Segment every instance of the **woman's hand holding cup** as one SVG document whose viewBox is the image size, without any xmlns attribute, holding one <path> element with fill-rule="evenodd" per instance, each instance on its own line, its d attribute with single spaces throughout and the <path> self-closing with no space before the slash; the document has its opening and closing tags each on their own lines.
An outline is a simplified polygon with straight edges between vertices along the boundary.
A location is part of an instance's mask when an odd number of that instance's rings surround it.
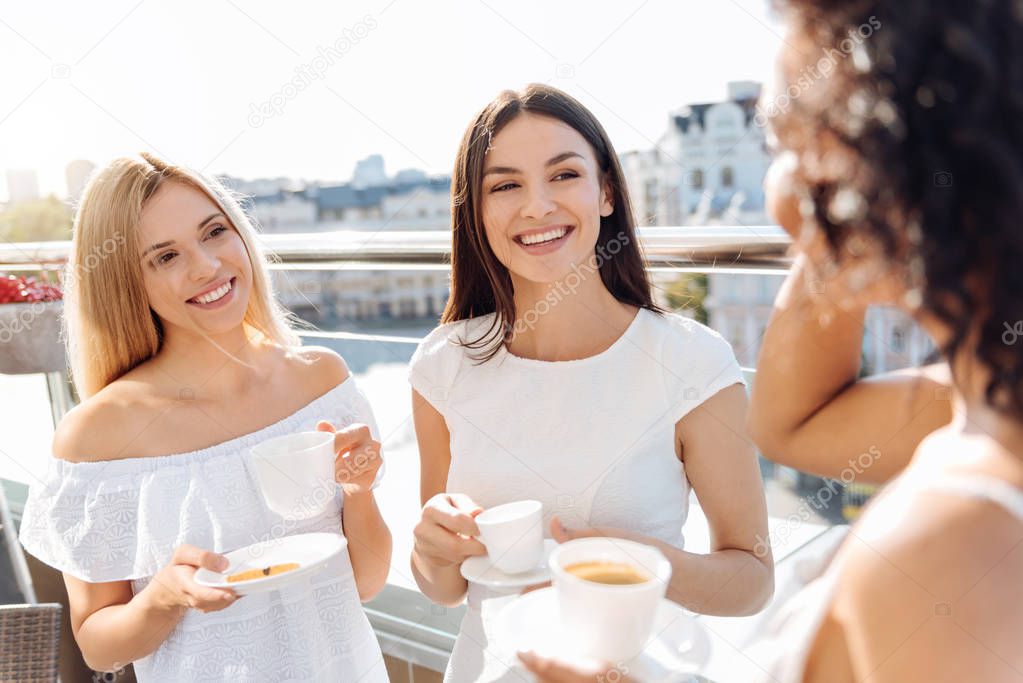
<svg viewBox="0 0 1023 683">
<path fill-rule="evenodd" d="M 429 500 L 423 508 L 421 518 L 414 530 L 414 551 L 422 560 L 436 567 L 445 567 L 459 565 L 468 557 L 486 555 L 487 551 L 484 545 L 475 538 L 480 532 L 474 519 L 484 510 L 465 494 L 449 493 L 439 493 Z"/>
<path fill-rule="evenodd" d="M 334 468 L 334 479 L 342 488 L 345 494 L 350 496 L 365 493 L 370 491 L 382 464 L 381 443 L 373 439 L 369 427 L 364 424 L 354 424 L 337 431 L 329 421 L 321 421 L 317 424 L 316 431 L 335 433 L 334 448 L 335 457 Z"/>
</svg>

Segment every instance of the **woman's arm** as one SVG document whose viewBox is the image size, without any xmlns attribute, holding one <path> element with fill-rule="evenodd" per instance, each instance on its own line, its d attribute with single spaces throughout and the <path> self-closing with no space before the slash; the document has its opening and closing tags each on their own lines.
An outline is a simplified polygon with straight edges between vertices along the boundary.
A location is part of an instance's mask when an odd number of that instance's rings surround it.
<svg viewBox="0 0 1023 683">
<path fill-rule="evenodd" d="M 696 612 L 715 615 L 735 616 L 753 614 L 763 608 L 773 594 L 773 562 L 768 537 L 766 505 L 759 470 L 752 446 L 743 432 L 747 402 L 744 388 L 739 384 L 723 389 L 682 418 L 676 425 L 676 437 L 680 444 L 687 475 L 697 495 L 710 527 L 711 550 L 707 555 L 687 552 L 658 540 L 618 529 L 566 530 L 557 519 L 552 524 L 553 535 L 558 542 L 586 536 L 617 536 L 658 547 L 672 564 L 672 577 L 668 587 L 668 598 Z"/>
<path fill-rule="evenodd" d="M 861 481 L 884 483 L 904 468 L 923 437 L 951 421 L 950 378 L 945 365 L 858 380 L 866 304 L 860 304 L 852 297 L 842 296 L 844 307 L 828 307 L 830 321 L 822 325 L 820 305 L 809 291 L 806 255 L 799 255 L 779 293 L 763 342 L 753 387 L 748 430 L 765 457 L 800 470 L 837 478 L 863 453 L 876 449 L 881 455 L 857 478 Z M 828 283 L 832 295 L 842 282 Z"/>
<path fill-rule="evenodd" d="M 364 602 L 374 598 L 386 584 L 389 571 L 392 551 L 392 539 L 390 531 L 379 510 L 371 490 L 356 494 L 346 494 L 344 503 L 343 526 L 344 533 L 349 542 L 349 553 L 360 599 Z"/>
<path fill-rule="evenodd" d="M 709 525 L 710 535 L 710 553 L 705 555 L 685 552 L 666 546 L 675 567 L 668 597 L 700 613 L 720 615 L 743 615 L 757 613 L 771 599 L 774 587 L 773 559 L 768 538 L 767 513 L 762 481 L 754 447 L 746 434 L 747 400 L 745 387 L 735 384 L 718 392 L 683 417 L 676 425 L 676 437 L 686 471 Z"/>
<path fill-rule="evenodd" d="M 420 489 L 423 514 L 414 532 L 415 542 L 411 557 L 411 570 L 421 591 L 435 603 L 451 606 L 459 604 L 464 598 L 467 591 L 467 582 L 459 573 L 460 564 L 466 557 L 486 554 L 485 547 L 473 537 L 480 534 L 473 518 L 483 510 L 465 495 L 445 493 L 450 462 L 450 436 L 443 416 L 414 389 L 412 395 L 415 428 L 420 454 Z"/>
<path fill-rule="evenodd" d="M 335 433 L 335 479 L 340 485 L 344 493 L 342 516 L 342 530 L 348 542 L 348 551 L 360 600 L 367 601 L 376 596 L 385 585 L 390 568 L 392 549 L 392 537 L 376 503 L 372 487 L 382 463 L 381 443 L 373 439 L 369 426 L 355 423 L 337 432 L 329 421 L 319 421 L 316 430 Z"/>
<path fill-rule="evenodd" d="M 206 612 L 224 609 L 238 599 L 232 591 L 208 588 L 195 584 L 191 577 L 199 566 L 220 572 L 226 563 L 222 556 L 190 546 L 179 546 L 172 562 L 157 574 L 143 590 L 133 597 L 130 582 L 89 583 L 64 573 L 69 599 L 72 632 L 88 666 L 96 671 L 113 671 L 152 653 L 162 644 L 191 607 Z"/>
</svg>

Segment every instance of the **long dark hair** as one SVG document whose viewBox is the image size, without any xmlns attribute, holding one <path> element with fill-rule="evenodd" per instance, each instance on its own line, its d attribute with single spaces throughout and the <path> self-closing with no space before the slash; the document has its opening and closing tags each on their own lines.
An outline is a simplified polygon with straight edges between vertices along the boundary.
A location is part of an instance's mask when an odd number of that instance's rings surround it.
<svg viewBox="0 0 1023 683">
<path fill-rule="evenodd" d="M 635 222 L 623 174 L 615 151 L 604 129 L 590 111 L 566 93 L 544 84 L 531 84 L 519 92 L 508 90 L 502 92 L 476 115 L 463 136 L 456 159 L 452 179 L 452 262 L 451 293 L 441 319 L 443 324 L 496 312 L 492 325 L 477 339 L 461 341 L 467 348 L 484 350 L 477 360 L 490 360 L 510 337 L 516 316 L 511 275 L 493 252 L 483 226 L 481 203 L 482 182 L 485 158 L 494 137 L 511 121 L 523 112 L 555 119 L 569 125 L 585 139 L 594 151 L 603 184 L 610 192 L 614 212 L 602 218 L 595 252 L 615 254 L 600 261 L 599 272 L 603 284 L 618 301 L 659 312 L 653 300 L 643 258 L 636 237 Z"/>
<path fill-rule="evenodd" d="M 789 17 L 796 40 L 825 50 L 793 59 L 786 69 L 789 85 L 799 93 L 773 123 L 782 147 L 800 154 L 799 175 L 814 208 L 811 220 L 823 230 L 837 255 L 863 236 L 882 247 L 891 265 L 907 264 L 908 275 L 917 281 L 920 307 L 946 324 L 952 333 L 940 351 L 951 361 L 961 350 L 970 352 L 992 373 L 984 392 L 987 404 L 1006 412 L 1023 415 L 1023 320 L 1023 12 L 1013 1 L 963 2 L 956 0 L 777 0 L 778 7 Z M 834 73 L 802 91 L 800 84 L 815 59 L 835 53 Z M 836 199 L 852 190 L 862 200 L 850 216 L 830 210 Z"/>
</svg>

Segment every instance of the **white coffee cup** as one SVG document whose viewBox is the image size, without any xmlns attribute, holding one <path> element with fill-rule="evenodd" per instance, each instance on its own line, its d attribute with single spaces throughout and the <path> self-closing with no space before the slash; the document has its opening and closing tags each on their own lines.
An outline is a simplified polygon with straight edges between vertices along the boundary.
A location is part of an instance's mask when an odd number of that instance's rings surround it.
<svg viewBox="0 0 1023 683">
<path fill-rule="evenodd" d="M 524 500 L 488 508 L 474 519 L 481 533 L 479 538 L 486 547 L 490 561 L 500 571 L 511 574 L 526 572 L 536 567 L 540 562 L 544 550 L 543 537 L 542 503 L 535 500 Z"/>
<path fill-rule="evenodd" d="M 258 444 L 251 449 L 251 459 L 258 483 L 269 508 L 286 519 L 307 519 L 323 512 L 334 498 L 338 487 L 335 479 L 334 464 L 335 460 L 334 434 L 330 432 L 309 431 L 295 433 L 273 438 Z"/>
<path fill-rule="evenodd" d="M 638 655 L 648 643 L 658 608 L 665 595 L 671 572 L 670 562 L 657 548 L 618 538 L 602 537 L 575 539 L 560 545 L 553 551 L 549 559 L 554 589 L 559 606 L 561 621 L 579 654 L 589 657 L 616 662 L 629 660 Z M 566 567 L 585 562 L 606 562 L 627 565 L 649 579 L 640 583 L 621 585 L 601 583 L 581 578 L 566 571 Z"/>
</svg>

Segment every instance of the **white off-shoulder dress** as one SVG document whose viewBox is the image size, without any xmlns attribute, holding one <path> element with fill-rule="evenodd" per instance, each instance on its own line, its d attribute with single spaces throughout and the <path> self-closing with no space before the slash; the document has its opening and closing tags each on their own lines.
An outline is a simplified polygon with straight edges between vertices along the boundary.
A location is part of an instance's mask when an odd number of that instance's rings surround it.
<svg viewBox="0 0 1023 683">
<path fill-rule="evenodd" d="M 502 347 L 493 359 L 479 364 L 458 341 L 477 339 L 493 322 L 493 314 L 439 326 L 421 343 L 410 364 L 411 386 L 442 414 L 450 433 L 450 464 L 446 490 L 466 494 L 484 508 L 529 497 L 543 502 L 546 534 L 554 514 L 568 527 L 600 526 L 626 529 L 683 548 L 682 528 L 687 516 L 690 485 L 674 447 L 675 424 L 686 414 L 727 386 L 743 383 L 743 376 L 730 346 L 720 335 L 690 318 L 640 309 L 624 334 L 602 353 L 578 361 L 548 362 L 515 357 Z M 446 673 L 448 682 L 531 680 L 491 638 L 498 612 L 514 597 L 470 583 L 467 608 Z"/>
<path fill-rule="evenodd" d="M 183 543 L 223 553 L 272 537 L 309 532 L 341 532 L 343 497 L 340 487 L 324 514 L 299 522 L 286 521 L 266 507 L 254 476 L 248 449 L 267 438 L 312 429 L 323 418 L 340 428 L 355 423 L 368 423 L 376 439 L 380 437 L 368 402 L 351 377 L 288 417 L 249 434 L 197 451 L 162 456 L 73 463 L 53 458 L 44 481 L 31 487 L 19 536 L 26 550 L 48 565 L 88 582 L 129 581 L 136 594 L 171 560 L 174 549 Z M 379 646 L 361 605 L 348 552 L 338 555 L 325 570 L 275 591 L 248 595 L 224 610 L 206 614 L 191 609 L 155 652 L 133 663 L 140 682 L 287 681 L 358 681 L 364 683 L 388 680 Z"/>
</svg>

